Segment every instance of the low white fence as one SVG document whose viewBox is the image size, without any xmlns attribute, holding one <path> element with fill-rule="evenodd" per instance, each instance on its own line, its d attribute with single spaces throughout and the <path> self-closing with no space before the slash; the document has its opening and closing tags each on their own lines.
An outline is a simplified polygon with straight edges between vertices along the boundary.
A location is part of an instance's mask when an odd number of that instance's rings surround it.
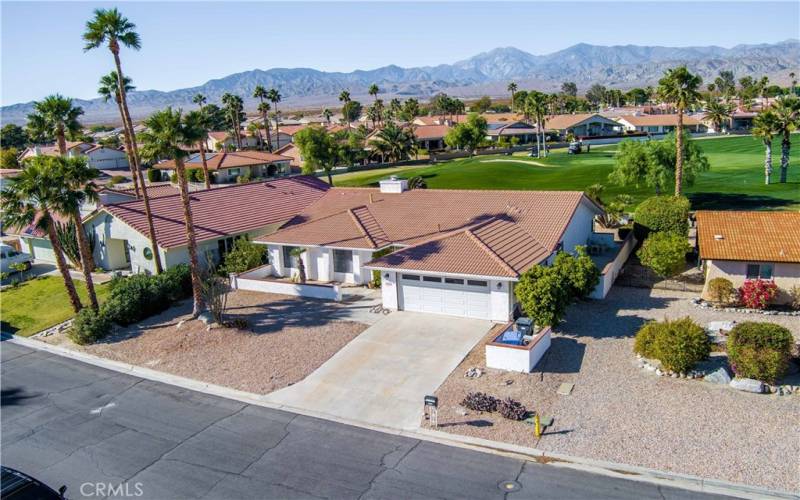
<svg viewBox="0 0 800 500">
<path fill-rule="evenodd" d="M 608 263 L 601 272 L 600 282 L 589 296 L 590 298 L 599 299 L 604 299 L 609 292 L 620 271 L 635 247 L 637 241 L 632 230 L 624 240 L 614 260 Z"/>
<path fill-rule="evenodd" d="M 231 288 L 235 289 L 287 295 L 341 301 L 342 296 L 340 286 L 333 284 L 304 284 L 268 279 L 272 274 L 272 266 L 268 264 L 242 273 L 230 275 Z"/>
<path fill-rule="evenodd" d="M 523 346 L 504 344 L 498 341 L 501 334 L 492 342 L 485 344 L 486 367 L 519 372 L 530 373 L 544 355 L 551 345 L 551 331 L 550 327 L 545 327 L 530 339 L 528 344 Z"/>
</svg>

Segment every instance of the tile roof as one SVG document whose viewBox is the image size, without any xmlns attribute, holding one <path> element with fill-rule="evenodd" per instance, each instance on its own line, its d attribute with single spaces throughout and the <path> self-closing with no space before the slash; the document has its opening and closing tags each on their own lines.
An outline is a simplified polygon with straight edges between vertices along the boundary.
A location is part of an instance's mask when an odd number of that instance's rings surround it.
<svg viewBox="0 0 800 500">
<path fill-rule="evenodd" d="M 258 165 L 282 161 L 291 161 L 290 157 L 259 151 L 248 151 L 224 152 L 206 152 L 206 160 L 209 170 L 219 170 L 224 169 Z M 202 168 L 202 160 L 199 153 L 189 156 L 185 161 L 185 168 Z M 157 163 L 153 168 L 164 169 L 175 169 L 175 164 L 173 160 L 168 160 Z"/>
<path fill-rule="evenodd" d="M 634 126 L 677 126 L 677 114 L 656 114 L 652 115 L 628 115 L 616 117 L 618 121 L 623 120 Z M 700 120 L 688 115 L 684 115 L 684 126 L 700 125 Z"/>
<path fill-rule="evenodd" d="M 701 259 L 722 260 L 740 260 L 770 262 L 789 262 L 800 263 L 800 212 L 796 211 L 768 212 L 742 211 L 697 211 L 696 215 L 698 231 L 698 242 Z"/>
<path fill-rule="evenodd" d="M 324 195 L 329 188 L 328 184 L 315 177 L 299 176 L 264 182 L 255 182 L 190 193 L 193 219 L 198 242 L 255 230 L 262 227 L 287 221 Z M 180 195 L 157 197 L 150 201 L 158 243 L 163 249 L 186 245 L 186 239 L 182 205 Z M 107 205 L 102 208 L 144 235 L 149 234 L 142 201 L 135 201 Z"/>
<path fill-rule="evenodd" d="M 604 117 L 597 113 L 583 113 L 581 114 L 571 114 L 551 115 L 546 117 L 545 122 L 545 128 L 549 130 L 562 130 L 574 127 L 592 118 L 602 122 L 614 122 L 608 118 Z"/>
<path fill-rule="evenodd" d="M 413 128 L 415 137 L 420 140 L 438 139 L 444 137 L 450 129 L 450 127 L 446 125 L 420 125 Z"/>
<path fill-rule="evenodd" d="M 32 223 L 22 228 L 10 227 L 5 228 L 5 232 L 12 235 L 25 236 L 37 238 L 48 238 L 47 232 L 37 226 L 42 216 L 42 212 L 37 212 Z M 56 224 L 66 224 L 70 221 L 69 217 L 63 215 L 57 212 L 51 212 L 51 217 Z"/>
<path fill-rule="evenodd" d="M 592 204 L 581 192 L 528 191 L 411 190 L 400 194 L 381 193 L 379 189 L 355 188 L 333 188 L 275 233 L 256 239 L 262 242 L 279 244 L 364 249 L 377 249 L 391 245 L 412 246 L 426 246 L 421 250 L 411 248 L 392 254 L 408 263 L 420 261 L 419 252 L 431 254 L 425 250 L 438 245 L 448 245 L 448 254 L 428 255 L 423 264 L 443 271 L 455 268 L 444 262 L 459 261 L 458 269 L 476 267 L 468 258 L 462 262 L 461 251 L 469 246 L 502 262 L 503 276 L 520 272 L 539 262 L 553 251 L 581 201 Z M 385 261 L 397 265 L 396 260 Z M 445 236 L 454 238 L 443 241 Z"/>
</svg>

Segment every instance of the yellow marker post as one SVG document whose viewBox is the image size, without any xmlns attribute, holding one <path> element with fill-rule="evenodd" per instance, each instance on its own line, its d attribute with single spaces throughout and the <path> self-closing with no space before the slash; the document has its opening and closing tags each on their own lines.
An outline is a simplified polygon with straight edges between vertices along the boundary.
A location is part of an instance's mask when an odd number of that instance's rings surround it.
<svg viewBox="0 0 800 500">
<path fill-rule="evenodd" d="M 537 438 L 541 437 L 541 433 L 540 418 L 538 413 L 534 415 L 535 430 L 535 434 Z"/>
</svg>

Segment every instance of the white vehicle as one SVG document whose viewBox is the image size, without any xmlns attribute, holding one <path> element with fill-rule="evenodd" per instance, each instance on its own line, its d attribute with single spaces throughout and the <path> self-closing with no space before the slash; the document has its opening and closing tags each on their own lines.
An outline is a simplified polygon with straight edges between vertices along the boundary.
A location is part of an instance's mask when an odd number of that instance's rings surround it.
<svg viewBox="0 0 800 500">
<path fill-rule="evenodd" d="M 0 245 L 0 272 L 9 273 L 14 272 L 11 266 L 17 263 L 21 263 L 25 264 L 25 270 L 30 269 L 33 261 L 33 257 L 26 253 L 22 253 L 17 251 L 12 247 L 8 245 Z"/>
</svg>

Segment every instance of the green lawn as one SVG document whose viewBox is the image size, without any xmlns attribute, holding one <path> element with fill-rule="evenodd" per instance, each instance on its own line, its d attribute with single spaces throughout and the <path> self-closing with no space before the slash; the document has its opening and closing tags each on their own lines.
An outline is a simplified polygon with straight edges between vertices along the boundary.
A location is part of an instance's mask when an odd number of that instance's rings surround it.
<svg viewBox="0 0 800 500">
<path fill-rule="evenodd" d="M 27 337 L 64 321 L 74 316 L 62 278 L 58 276 L 45 276 L 36 278 L 21 284 L 14 288 L 8 288 L 0 293 L 0 318 L 2 318 L 2 331 Z M 85 283 L 76 279 L 75 283 L 83 305 L 89 304 Z M 108 284 L 96 285 L 95 288 L 98 295 L 98 300 L 102 302 L 110 291 Z"/>
<path fill-rule="evenodd" d="M 617 194 L 626 193 L 632 195 L 637 203 L 655 193 L 648 188 L 621 187 L 611 184 L 607 177 L 613 168 L 616 145 L 594 146 L 589 154 L 568 155 L 565 150 L 555 150 L 547 159 L 532 159 L 522 154 L 512 156 L 487 156 L 454 160 L 428 166 L 395 168 L 350 173 L 334 176 L 335 186 L 370 186 L 393 174 L 408 177 L 419 175 L 425 178 L 429 188 L 477 189 L 582 190 L 597 182 L 606 186 L 604 198 L 609 199 Z M 711 169 L 699 176 L 694 185 L 684 188 L 695 209 L 800 209 L 800 136 L 795 135 L 791 158 L 788 183 L 765 185 L 763 169 L 764 148 L 759 140 L 748 136 L 703 139 L 698 141 L 709 158 Z M 780 141 L 775 139 L 773 150 L 773 183 L 779 179 Z"/>
</svg>

